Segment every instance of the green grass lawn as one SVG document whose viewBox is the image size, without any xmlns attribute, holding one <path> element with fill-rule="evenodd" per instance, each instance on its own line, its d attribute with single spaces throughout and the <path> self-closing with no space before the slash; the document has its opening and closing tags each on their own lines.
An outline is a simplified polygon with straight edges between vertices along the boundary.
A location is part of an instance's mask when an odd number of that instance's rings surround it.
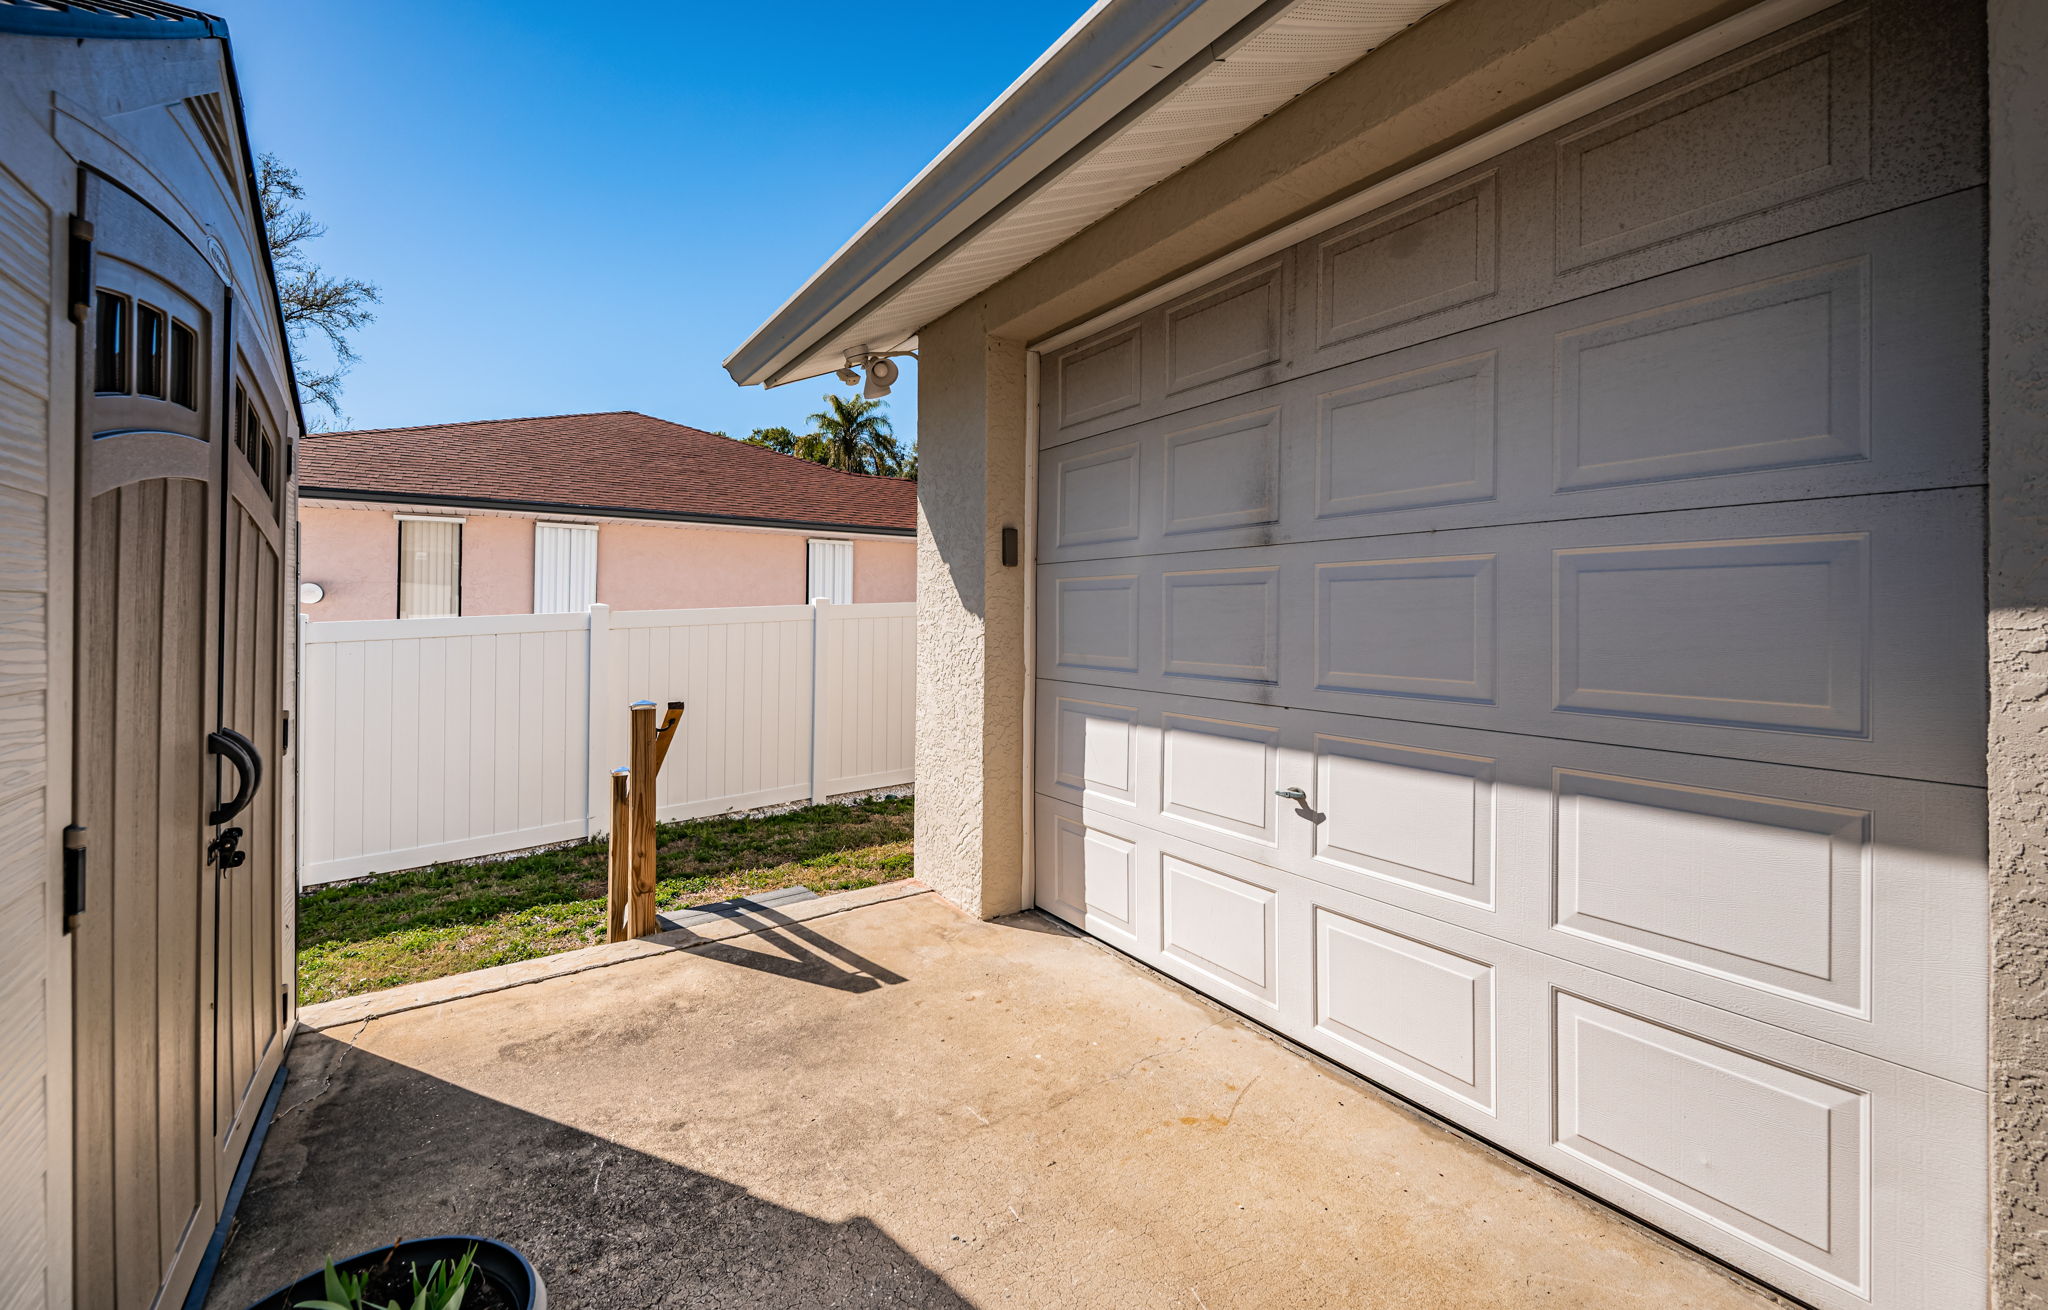
<svg viewBox="0 0 2048 1310">
<path fill-rule="evenodd" d="M 298 898 L 299 1002 L 307 1004 L 582 947 L 604 940 L 607 844 L 597 841 L 497 862 L 441 865 L 358 883 L 310 890 Z M 913 875 L 912 798 L 890 798 L 821 805 L 764 817 L 713 818 L 658 826 L 658 904 L 665 912 L 800 884 L 820 893 L 871 886 Z"/>
</svg>

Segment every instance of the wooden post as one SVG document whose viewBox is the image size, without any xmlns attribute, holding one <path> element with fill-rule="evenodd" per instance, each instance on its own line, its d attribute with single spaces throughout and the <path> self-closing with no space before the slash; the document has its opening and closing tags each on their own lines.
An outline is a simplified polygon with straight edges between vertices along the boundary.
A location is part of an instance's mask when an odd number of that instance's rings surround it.
<svg viewBox="0 0 2048 1310">
<path fill-rule="evenodd" d="M 685 709 L 685 703 L 681 701 L 670 701 L 662 722 L 657 732 L 657 749 L 655 761 L 657 772 L 665 762 L 666 756 L 674 739 L 677 727 Z"/>
<path fill-rule="evenodd" d="M 620 768 L 611 771 L 610 835 L 608 858 L 607 942 L 629 940 L 627 922 L 632 886 L 631 862 L 634 846 L 629 791 L 630 769 Z"/>
<path fill-rule="evenodd" d="M 630 804 L 632 837 L 631 878 L 632 887 L 627 922 L 628 937 L 638 938 L 653 933 L 657 927 L 655 904 L 656 876 L 656 777 L 658 772 L 655 706 L 651 701 L 637 701 L 631 707 L 631 775 Z"/>
</svg>

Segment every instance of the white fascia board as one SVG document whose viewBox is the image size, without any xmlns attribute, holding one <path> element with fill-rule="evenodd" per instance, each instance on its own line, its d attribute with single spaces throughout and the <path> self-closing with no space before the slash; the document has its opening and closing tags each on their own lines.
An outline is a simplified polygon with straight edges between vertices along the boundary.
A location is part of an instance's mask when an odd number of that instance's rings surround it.
<svg viewBox="0 0 2048 1310">
<path fill-rule="evenodd" d="M 848 304 L 892 286 L 1050 168 L 1068 153 L 1262 7 L 1261 0 L 1100 0 L 863 227 L 723 363 L 740 386 L 797 380 L 776 375 L 847 318 Z M 870 348 L 889 348 L 901 343 L 877 343 Z"/>
</svg>

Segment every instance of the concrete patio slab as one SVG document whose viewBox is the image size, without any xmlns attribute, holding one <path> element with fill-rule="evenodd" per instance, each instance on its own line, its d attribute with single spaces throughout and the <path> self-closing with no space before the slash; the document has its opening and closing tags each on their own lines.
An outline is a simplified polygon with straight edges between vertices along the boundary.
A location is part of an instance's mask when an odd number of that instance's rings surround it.
<svg viewBox="0 0 2048 1310">
<path fill-rule="evenodd" d="M 1775 1301 L 1599 1207 L 1414 1114 L 1104 948 L 1031 915 L 985 924 L 924 893 L 802 919 L 764 908 L 752 934 L 678 945 L 599 968 L 307 1032 L 293 1045 L 289 1082 L 208 1306 L 233 1310 L 322 1260 L 404 1237 L 449 1232 L 497 1236 L 523 1248 L 545 1275 L 555 1307 L 1164 1307 L 1525 1308 L 1754 1310 Z"/>
</svg>

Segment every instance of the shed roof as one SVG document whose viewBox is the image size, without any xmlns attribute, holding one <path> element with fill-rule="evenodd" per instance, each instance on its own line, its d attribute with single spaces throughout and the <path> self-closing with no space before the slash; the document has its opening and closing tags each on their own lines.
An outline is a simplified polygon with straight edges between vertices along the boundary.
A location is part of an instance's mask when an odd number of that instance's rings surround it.
<svg viewBox="0 0 2048 1310">
<path fill-rule="evenodd" d="M 845 473 L 722 436 L 629 410 L 309 435 L 298 451 L 301 494 L 307 497 L 602 514 L 676 520 L 910 535 L 915 529 L 916 484 L 912 481 Z"/>
<path fill-rule="evenodd" d="M 196 9 L 155 0 L 0 0 L 0 31 L 81 37 L 99 36 L 125 38 L 154 37 L 181 38 L 226 37 L 226 25 L 220 18 Z"/>
</svg>

